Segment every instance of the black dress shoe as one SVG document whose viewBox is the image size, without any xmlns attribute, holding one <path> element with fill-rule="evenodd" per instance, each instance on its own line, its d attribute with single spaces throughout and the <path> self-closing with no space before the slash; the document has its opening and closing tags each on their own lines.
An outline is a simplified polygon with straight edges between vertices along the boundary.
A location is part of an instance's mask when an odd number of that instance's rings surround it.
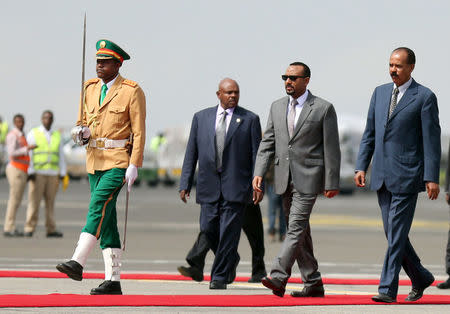
<svg viewBox="0 0 450 314">
<path fill-rule="evenodd" d="M 2 234 L 6 237 L 22 237 L 24 236 L 23 232 L 17 231 L 19 230 L 15 230 L 11 232 L 7 231 L 6 231 Z"/>
<path fill-rule="evenodd" d="M 47 233 L 46 237 L 49 238 L 59 238 L 63 237 L 63 233 L 59 231 L 52 231 L 54 232 Z"/>
<path fill-rule="evenodd" d="M 261 282 L 262 282 L 263 285 L 268 288 L 271 289 L 273 294 L 279 297 L 283 297 L 285 292 L 285 284 L 281 281 L 278 279 L 274 278 L 264 277 Z"/>
<path fill-rule="evenodd" d="M 69 260 L 69 261 L 62 263 L 58 264 L 56 267 L 57 270 L 65 274 L 70 278 L 77 281 L 81 281 L 82 279 L 83 267 L 77 262 L 73 260 Z"/>
<path fill-rule="evenodd" d="M 300 291 L 295 291 L 291 292 L 291 296 L 294 297 L 324 297 L 324 289 L 323 285 L 318 285 L 314 286 L 305 287 Z"/>
<path fill-rule="evenodd" d="M 420 287 L 415 287 L 413 286 L 411 291 L 409 294 L 405 299 L 405 301 L 411 302 L 419 300 L 423 295 L 424 290 L 430 286 L 434 281 L 434 277 L 432 276 L 429 280 L 424 286 Z"/>
<path fill-rule="evenodd" d="M 267 274 L 255 274 L 257 275 L 252 275 L 251 278 L 249 278 L 248 282 L 251 283 L 259 283 L 261 282 L 263 278 L 267 276 Z"/>
<path fill-rule="evenodd" d="M 388 295 L 380 293 L 380 294 L 377 295 L 372 297 L 372 300 L 376 302 L 387 303 L 391 303 L 396 302 L 396 299 Z"/>
<path fill-rule="evenodd" d="M 176 269 L 180 272 L 180 274 L 184 276 L 189 277 L 198 282 L 200 282 L 204 280 L 203 272 L 194 267 L 190 266 L 191 267 L 180 266 Z"/>
<path fill-rule="evenodd" d="M 440 289 L 450 289 L 450 278 L 445 281 L 441 283 L 437 284 L 437 286 L 436 287 Z"/>
<path fill-rule="evenodd" d="M 122 295 L 122 293 L 120 281 L 116 281 L 106 280 L 99 285 L 99 287 L 91 289 L 90 295 Z"/>
<path fill-rule="evenodd" d="M 222 290 L 227 289 L 227 285 L 226 283 L 215 280 L 214 280 L 210 282 L 209 289 L 220 289 Z"/>
</svg>

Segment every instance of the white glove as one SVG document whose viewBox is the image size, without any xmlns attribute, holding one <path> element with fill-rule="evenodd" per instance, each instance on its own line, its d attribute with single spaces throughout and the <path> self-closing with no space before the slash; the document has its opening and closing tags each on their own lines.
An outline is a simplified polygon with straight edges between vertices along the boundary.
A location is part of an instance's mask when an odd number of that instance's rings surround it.
<svg viewBox="0 0 450 314">
<path fill-rule="evenodd" d="M 81 137 L 82 131 L 82 126 L 76 126 L 71 129 L 71 135 L 72 139 L 77 145 L 82 146 L 82 135 Z"/>
<path fill-rule="evenodd" d="M 134 164 L 130 164 L 126 171 L 125 178 L 128 184 L 128 192 L 132 191 L 131 190 L 131 187 L 138 176 L 138 172 L 137 168 Z"/>
<path fill-rule="evenodd" d="M 82 138 L 86 140 L 90 138 L 91 134 L 89 127 L 85 126 L 83 126 L 82 129 Z"/>
</svg>

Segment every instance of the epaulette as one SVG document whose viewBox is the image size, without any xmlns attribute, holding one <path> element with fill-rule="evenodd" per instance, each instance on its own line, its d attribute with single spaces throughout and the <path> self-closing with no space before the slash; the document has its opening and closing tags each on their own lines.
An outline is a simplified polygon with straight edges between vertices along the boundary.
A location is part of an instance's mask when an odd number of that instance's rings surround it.
<svg viewBox="0 0 450 314">
<path fill-rule="evenodd" d="M 99 82 L 100 79 L 98 78 L 92 78 L 94 79 L 90 79 L 86 81 L 85 81 L 84 85 L 87 87 L 88 85 Z"/>
<path fill-rule="evenodd" d="M 133 81 L 126 79 L 121 83 L 132 87 L 136 87 L 137 85 L 137 83 Z"/>
</svg>

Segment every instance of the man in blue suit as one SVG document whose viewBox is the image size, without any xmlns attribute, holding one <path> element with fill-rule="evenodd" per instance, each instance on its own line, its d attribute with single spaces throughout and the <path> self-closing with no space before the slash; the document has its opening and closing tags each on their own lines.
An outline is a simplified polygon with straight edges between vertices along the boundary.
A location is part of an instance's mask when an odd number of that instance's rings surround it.
<svg viewBox="0 0 450 314">
<path fill-rule="evenodd" d="M 215 255 L 211 273 L 210 289 L 226 289 L 227 281 L 232 275 L 238 260 L 237 250 L 243 221 L 245 205 L 252 199 L 256 205 L 262 198 L 262 193 L 252 192 L 251 182 L 256 155 L 262 135 L 259 117 L 255 114 L 237 105 L 239 100 L 239 87 L 236 81 L 226 78 L 220 82 L 217 96 L 220 102 L 218 106 L 208 108 L 198 112 L 194 115 L 184 160 L 180 182 L 180 198 L 184 203 L 189 198 L 196 167 L 198 162 L 196 201 L 201 205 L 200 220 L 200 231 L 206 234 L 209 244 Z"/>
<path fill-rule="evenodd" d="M 381 211 L 384 229 L 388 244 L 378 289 L 379 294 L 371 298 L 377 302 L 391 303 L 396 301 L 400 270 L 402 266 L 412 282 L 412 289 L 405 301 L 415 301 L 421 298 L 424 290 L 434 282 L 434 276 L 423 267 L 408 237 L 415 210 L 418 193 L 426 190 L 431 201 L 436 199 L 439 193 L 439 170 L 441 153 L 440 132 L 437 101 L 435 94 L 429 89 L 417 83 L 411 76 L 415 63 L 415 53 L 410 49 L 403 46 L 392 51 L 388 68 L 393 82 L 376 87 L 372 96 L 368 113 L 366 128 L 362 138 L 356 166 L 355 183 L 358 187 L 365 187 L 366 172 L 372 158 L 371 190 L 376 190 Z"/>
</svg>

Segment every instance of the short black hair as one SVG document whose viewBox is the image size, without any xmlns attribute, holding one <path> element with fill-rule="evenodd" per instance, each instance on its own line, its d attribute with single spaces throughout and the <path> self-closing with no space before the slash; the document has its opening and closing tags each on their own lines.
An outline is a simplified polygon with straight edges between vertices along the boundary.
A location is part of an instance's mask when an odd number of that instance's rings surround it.
<svg viewBox="0 0 450 314">
<path fill-rule="evenodd" d="M 22 118 L 20 119 L 24 120 L 24 116 L 22 114 L 18 113 L 19 114 L 15 114 L 13 118 L 13 122 L 14 121 L 18 118 Z"/>
<path fill-rule="evenodd" d="M 311 77 L 311 71 L 309 67 L 305 63 L 301 62 L 294 62 L 289 65 L 291 66 L 302 66 L 304 70 L 303 71 L 303 75 L 307 77 Z"/>
<path fill-rule="evenodd" d="M 43 112 L 41 116 L 42 118 L 46 113 L 47 115 L 47 113 L 51 115 L 53 119 L 54 115 L 53 112 L 50 110 L 47 110 L 43 111 Z"/>
<path fill-rule="evenodd" d="M 392 54 L 397 51 L 401 51 L 402 50 L 406 52 L 407 54 L 407 63 L 410 64 L 414 64 L 416 63 L 416 59 L 414 51 L 409 48 L 405 47 L 398 47 L 392 51 Z"/>
</svg>

